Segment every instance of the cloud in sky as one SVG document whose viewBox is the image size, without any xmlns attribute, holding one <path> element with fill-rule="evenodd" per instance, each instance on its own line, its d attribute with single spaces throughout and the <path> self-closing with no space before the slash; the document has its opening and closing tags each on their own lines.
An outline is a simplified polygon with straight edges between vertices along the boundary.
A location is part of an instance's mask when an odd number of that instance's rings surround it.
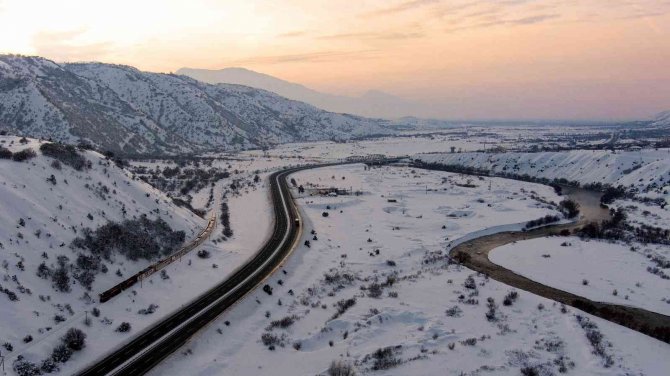
<svg viewBox="0 0 670 376">
<path fill-rule="evenodd" d="M 333 34 L 318 36 L 317 39 L 328 40 L 336 40 L 340 39 L 344 40 L 348 39 L 367 40 L 399 40 L 420 38 L 425 35 L 421 32 L 404 32 L 388 31 L 386 32 L 371 32 L 351 33 Z"/>
<path fill-rule="evenodd" d="M 294 31 L 283 33 L 281 33 L 277 36 L 284 38 L 290 38 L 306 36 L 308 35 L 307 31 L 303 30 L 298 30 L 300 31 Z"/>
<path fill-rule="evenodd" d="M 189 66 L 215 69 L 230 66 L 243 66 L 318 89 L 343 94 L 358 94 L 369 89 L 377 89 L 418 100 L 454 97 L 473 98 L 484 93 L 498 93 L 497 84 L 509 85 L 520 98 L 527 98 L 521 88 L 535 83 L 540 87 L 553 87 L 570 83 L 577 89 L 581 83 L 594 78 L 602 83 L 603 96 L 608 93 L 608 85 L 617 80 L 642 89 L 642 82 L 668 82 L 670 78 L 667 62 L 670 58 L 670 0 L 486 0 L 367 0 L 352 6 L 350 0 L 315 1 L 311 0 L 162 0 L 159 8 L 153 1 L 119 0 L 112 2 L 92 2 L 88 0 L 0 0 L 0 52 L 41 55 L 59 61 L 92 60 L 132 65 L 145 70 L 166 72 Z M 568 104 L 556 101 L 557 111 L 569 111 Z M 629 97 L 642 112 L 642 97 Z M 670 103 L 670 96 L 656 95 Z"/>
<path fill-rule="evenodd" d="M 233 65 L 275 64 L 299 62 L 306 62 L 315 63 L 339 61 L 343 59 L 352 60 L 356 60 L 367 59 L 375 57 L 379 52 L 378 50 L 359 50 L 355 51 L 325 51 L 297 54 L 276 55 L 268 56 L 252 56 L 228 62 Z"/>
<path fill-rule="evenodd" d="M 100 59 L 109 53 L 112 48 L 112 43 L 104 41 L 100 42 L 86 42 L 78 41 L 86 32 L 85 28 L 80 30 L 52 31 L 41 31 L 34 35 L 32 39 L 32 44 L 38 56 L 47 56 L 57 61 L 75 61 Z"/>
<path fill-rule="evenodd" d="M 442 1 L 440 0 L 410 0 L 397 5 L 380 9 L 367 13 L 367 15 L 373 15 L 377 16 L 386 15 L 403 12 L 439 3 Z"/>
</svg>

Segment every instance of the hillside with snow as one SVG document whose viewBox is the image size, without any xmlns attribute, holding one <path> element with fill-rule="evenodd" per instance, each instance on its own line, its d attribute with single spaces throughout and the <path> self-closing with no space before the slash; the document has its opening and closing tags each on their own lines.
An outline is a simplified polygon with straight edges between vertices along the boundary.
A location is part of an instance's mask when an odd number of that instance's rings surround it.
<svg viewBox="0 0 670 376">
<path fill-rule="evenodd" d="M 670 128 L 670 109 L 669 111 L 665 111 L 658 114 L 657 115 L 652 124 L 652 126 L 660 128 Z"/>
<path fill-rule="evenodd" d="M 411 115 L 418 116 L 427 116 L 431 114 L 430 107 L 376 90 L 370 90 L 359 96 L 348 96 L 331 94 L 317 91 L 296 83 L 287 81 L 265 74 L 242 68 L 226 68 L 217 70 L 182 68 L 176 72 L 204 82 L 215 84 L 233 84 L 242 85 L 269 91 L 290 99 L 308 103 L 324 110 L 341 113 L 349 113 L 363 116 L 390 119 Z"/>
<path fill-rule="evenodd" d="M 136 311 L 160 300 L 150 296 L 134 293 L 132 300 L 121 297 L 98 306 L 98 294 L 141 270 L 158 258 L 176 249 L 204 226 L 206 221 L 190 212 L 176 206 L 165 195 L 141 181 L 96 152 L 79 150 L 70 152 L 69 158 L 47 156 L 49 143 L 9 136 L 0 136 L 0 275 L 0 316 L 4 319 L 0 331 L 0 344 L 9 369 L 19 355 L 37 363 L 48 355 L 63 333 L 71 327 L 82 328 L 89 338 L 88 356 L 73 354 L 71 363 L 81 362 L 97 352 L 105 351 L 128 336 L 111 334 L 123 320 L 139 327 L 151 322 L 157 314 L 147 316 L 144 320 L 134 318 Z M 87 326 L 84 322 L 86 315 L 92 320 Z M 105 332 L 105 340 L 96 340 Z"/>
<path fill-rule="evenodd" d="M 171 154 L 209 150 L 236 150 L 296 141 L 338 139 L 389 133 L 383 121 L 327 112 L 307 104 L 287 99 L 267 91 L 236 85 L 209 85 L 185 76 L 144 72 L 131 67 L 98 63 L 80 63 L 58 64 L 44 58 L 1 55 L 0 61 L 0 129 L 13 134 L 75 143 L 85 141 L 106 149 L 127 154 Z"/>
<path fill-rule="evenodd" d="M 670 149 L 653 150 L 645 149 L 638 151 L 579 150 L 556 152 L 523 153 L 519 152 L 495 153 L 440 153 L 415 155 L 415 159 L 428 163 L 437 163 L 445 165 L 456 165 L 489 171 L 499 174 L 527 175 L 540 178 L 555 179 L 566 179 L 584 185 L 598 183 L 616 186 L 621 185 L 635 189 L 650 196 L 664 196 L 668 199 L 668 184 L 670 184 Z"/>
</svg>

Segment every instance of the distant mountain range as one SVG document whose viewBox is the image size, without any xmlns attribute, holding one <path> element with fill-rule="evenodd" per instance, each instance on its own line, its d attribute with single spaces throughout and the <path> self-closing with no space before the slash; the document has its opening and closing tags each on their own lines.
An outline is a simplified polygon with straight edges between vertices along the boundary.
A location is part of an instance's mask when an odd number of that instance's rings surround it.
<svg viewBox="0 0 670 376">
<path fill-rule="evenodd" d="M 387 121 L 325 111 L 308 104 L 288 99 L 266 90 L 231 84 L 207 84 L 182 75 L 143 72 L 133 67 L 98 63 L 77 63 L 59 64 L 43 58 L 8 55 L 0 55 L 0 129 L 13 134 L 52 139 L 73 143 L 87 141 L 102 148 L 125 154 L 172 154 L 210 150 L 235 150 L 290 142 L 333 139 L 342 140 L 357 137 L 391 133 Z"/>
<path fill-rule="evenodd" d="M 423 113 L 422 105 L 376 90 L 371 90 L 359 97 L 340 96 L 317 91 L 296 83 L 289 82 L 266 74 L 260 73 L 243 68 L 226 68 L 218 70 L 213 70 L 186 68 L 181 68 L 176 73 L 189 76 L 197 80 L 213 84 L 223 83 L 244 85 L 273 92 L 290 99 L 301 101 L 332 112 L 347 113 L 370 117 L 377 117 L 389 119 L 394 119 L 409 116 L 417 116 Z"/>
</svg>

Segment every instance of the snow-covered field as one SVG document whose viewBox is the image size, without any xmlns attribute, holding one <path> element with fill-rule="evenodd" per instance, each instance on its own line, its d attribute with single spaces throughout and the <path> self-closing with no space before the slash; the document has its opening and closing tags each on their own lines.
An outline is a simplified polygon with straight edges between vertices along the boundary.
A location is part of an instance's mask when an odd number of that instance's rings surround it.
<svg viewBox="0 0 670 376">
<path fill-rule="evenodd" d="M 643 225 L 668 229 L 670 228 L 670 205 L 662 207 L 626 199 L 627 200 L 616 200 L 612 205 L 613 207 L 623 209 L 626 213 L 628 222 L 636 226 Z"/>
<path fill-rule="evenodd" d="M 670 200 L 670 149 L 646 149 L 639 151 L 578 150 L 563 152 L 512 153 L 446 153 L 420 154 L 413 157 L 429 163 L 439 163 L 449 165 L 458 165 L 489 170 L 498 173 L 508 173 L 553 179 L 562 178 L 583 184 L 600 183 L 616 186 L 621 185 L 637 189 L 641 192 L 645 192 L 651 197 L 663 197 Z"/>
<path fill-rule="evenodd" d="M 283 267 L 265 282 L 272 287 L 272 296 L 258 289 L 220 317 L 182 349 L 152 371 L 153 375 L 307 375 L 324 374 L 334 359 L 354 365 L 360 373 L 430 375 L 494 374 L 499 375 L 519 375 L 522 370 L 544 375 L 563 373 L 579 375 L 662 375 L 670 366 L 670 348 L 657 340 L 523 291 L 510 298 L 511 305 L 502 304 L 512 288 L 455 265 L 448 265 L 444 250 L 450 240 L 490 226 L 525 221 L 556 212 L 549 206 L 530 198 L 532 192 L 547 202 L 559 200 L 550 187 L 508 180 L 468 178 L 453 174 L 394 167 L 366 169 L 361 164 L 302 171 L 294 175 L 298 184 L 341 187 L 367 192 L 359 196 L 303 196 L 298 199 L 306 228 L 299 246 Z M 597 340 L 592 343 L 586 337 L 587 330 Z"/>
<path fill-rule="evenodd" d="M 538 282 L 597 301 L 634 306 L 670 316 L 670 279 L 663 279 L 659 275 L 648 272 L 647 268 L 659 267 L 654 260 L 663 260 L 670 265 L 670 247 L 658 245 L 645 245 L 637 243 L 632 246 L 595 240 L 584 241 L 576 237 L 549 237 L 522 241 L 496 248 L 489 253 L 489 259 L 495 263 Z"/>
</svg>

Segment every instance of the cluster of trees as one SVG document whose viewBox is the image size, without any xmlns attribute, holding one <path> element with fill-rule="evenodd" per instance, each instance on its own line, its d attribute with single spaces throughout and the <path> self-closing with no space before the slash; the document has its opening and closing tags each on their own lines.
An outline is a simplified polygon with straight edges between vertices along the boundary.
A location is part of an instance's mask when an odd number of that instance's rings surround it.
<svg viewBox="0 0 670 376">
<path fill-rule="evenodd" d="M 78 171 L 91 167 L 91 162 L 81 155 L 77 149 L 73 146 L 54 142 L 55 143 L 45 143 L 40 146 L 40 150 L 43 155 L 53 158 L 61 163 L 69 166 Z"/>
<path fill-rule="evenodd" d="M 577 217 L 579 214 L 579 204 L 572 200 L 567 199 L 569 200 L 563 200 L 559 205 L 560 210 L 563 212 L 566 218 L 571 219 Z"/>
<path fill-rule="evenodd" d="M 120 223 L 110 222 L 98 228 L 94 231 L 88 228 L 83 229 L 83 237 L 77 237 L 71 244 L 76 248 L 89 250 L 93 255 L 97 255 L 107 260 L 111 259 L 112 254 L 117 252 L 132 260 L 145 259 L 149 260 L 172 253 L 185 241 L 185 231 L 174 231 L 161 217 L 151 221 L 145 214 L 138 219 L 126 220 Z"/>
<path fill-rule="evenodd" d="M 606 205 L 610 204 L 617 199 L 622 198 L 627 196 L 628 194 L 627 190 L 623 186 L 613 187 L 609 186 L 604 188 L 604 192 L 600 200 L 601 204 Z"/>
<path fill-rule="evenodd" d="M 12 154 L 10 150 L 4 149 L 5 151 L 1 152 L 4 156 L 7 160 L 10 156 L 13 161 L 20 162 L 22 162 L 33 158 L 37 156 L 34 150 L 30 148 L 27 148 L 20 151 L 16 152 Z"/>
<path fill-rule="evenodd" d="M 633 193 L 627 190 L 623 186 L 613 187 L 608 184 L 604 184 L 600 182 L 583 184 L 577 181 L 560 178 L 548 179 L 550 178 L 533 176 L 526 174 L 519 174 L 511 172 L 506 172 L 497 173 L 487 169 L 466 166 L 454 164 L 445 164 L 434 162 L 427 162 L 415 159 L 409 166 L 412 167 L 441 171 L 474 175 L 494 176 L 548 185 L 553 186 L 559 195 L 563 189 L 557 189 L 561 186 L 581 187 L 586 189 L 604 192 L 608 190 L 623 191 L 625 196 L 629 196 Z"/>
<path fill-rule="evenodd" d="M 54 348 L 50 357 L 45 359 L 38 365 L 24 359 L 23 356 L 19 355 L 13 365 L 13 369 L 16 374 L 20 376 L 36 376 L 60 371 L 59 364 L 66 363 L 70 359 L 74 352 L 82 350 L 86 344 L 86 334 L 78 328 L 70 328 L 61 338 L 61 343 Z"/>
<path fill-rule="evenodd" d="M 546 215 L 546 216 L 533 220 L 527 222 L 525 226 L 525 229 L 529 229 L 549 224 L 558 222 L 561 218 L 559 216 L 555 215 Z"/>
<path fill-rule="evenodd" d="M 134 167 L 133 172 L 137 174 L 142 175 L 141 179 L 155 187 L 165 192 L 177 192 L 183 196 L 187 195 L 192 191 L 198 191 L 222 179 L 230 177 L 230 171 L 215 168 L 199 168 L 196 163 L 196 168 L 183 168 L 179 166 L 171 167 L 165 167 L 162 171 L 157 168 L 153 171 L 143 166 Z"/>
<path fill-rule="evenodd" d="M 670 230 L 651 226 L 644 224 L 636 227 L 631 225 L 626 221 L 627 216 L 623 208 L 610 209 L 611 218 L 600 223 L 594 222 L 589 223 L 580 229 L 579 234 L 584 237 L 614 240 L 630 241 L 634 240 L 646 243 L 670 244 Z"/>
<path fill-rule="evenodd" d="M 221 216 L 220 216 L 223 229 L 222 234 L 227 238 L 228 238 L 232 237 L 233 233 L 230 223 L 230 217 L 229 208 L 227 202 L 223 201 L 221 205 Z M 224 199 L 225 201 L 225 196 Z"/>
</svg>

